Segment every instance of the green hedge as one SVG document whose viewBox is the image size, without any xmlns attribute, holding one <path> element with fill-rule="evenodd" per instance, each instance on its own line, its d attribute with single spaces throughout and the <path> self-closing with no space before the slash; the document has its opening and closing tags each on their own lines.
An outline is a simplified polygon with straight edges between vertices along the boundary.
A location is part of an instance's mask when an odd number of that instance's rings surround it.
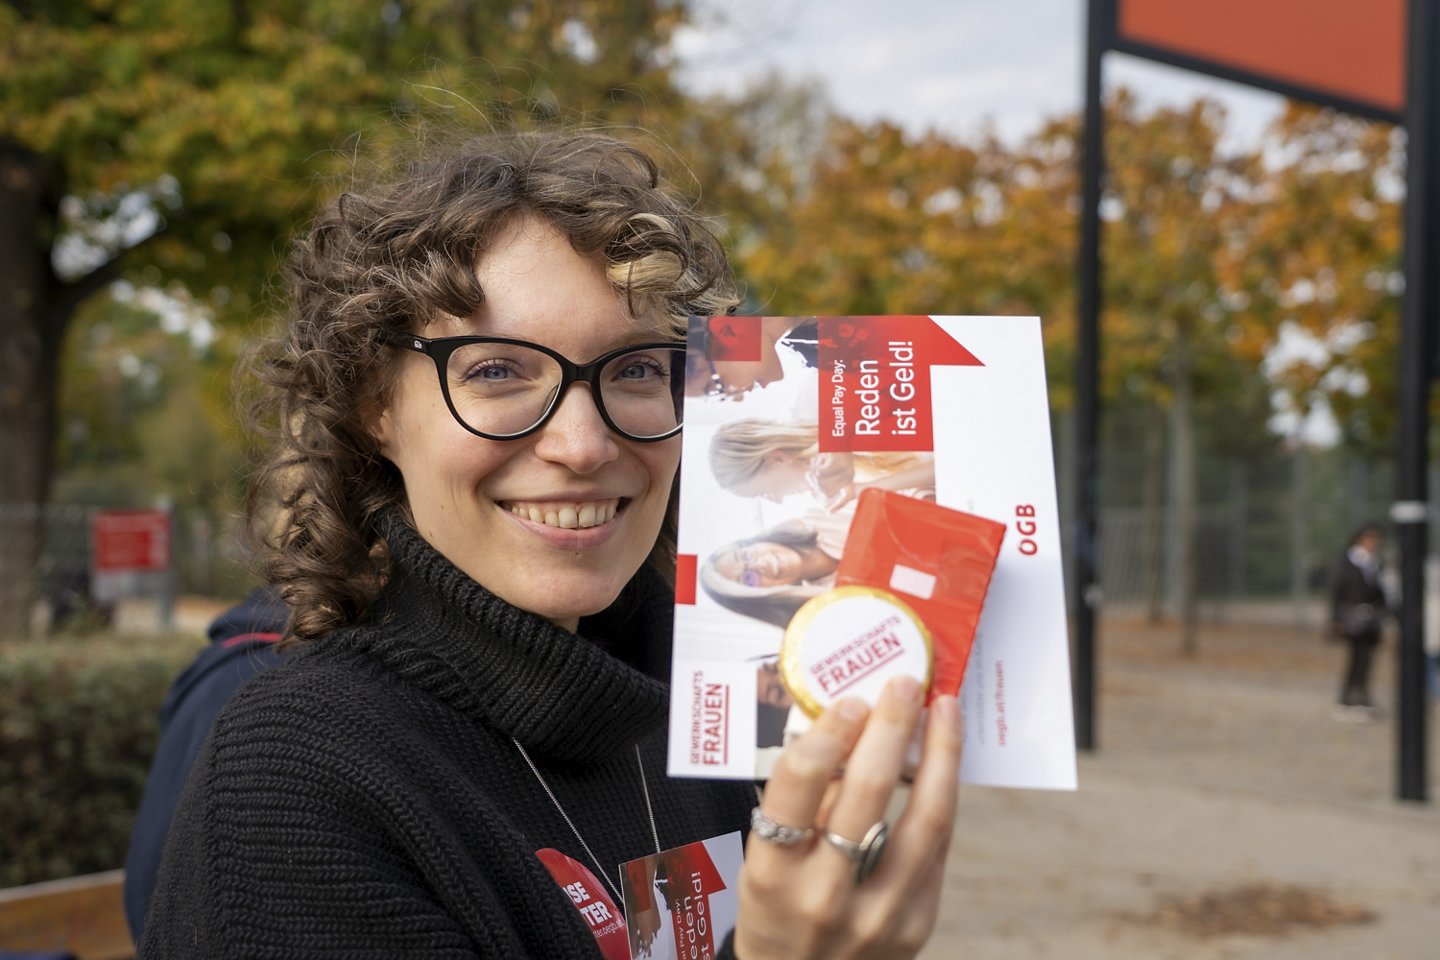
<svg viewBox="0 0 1440 960">
<path fill-rule="evenodd" d="M 199 645 L 193 636 L 137 637 L 109 633 L 0 643 L 0 888 L 122 867 L 131 826 L 158 735 L 157 712 L 171 680 L 193 657 Z"/>
</svg>

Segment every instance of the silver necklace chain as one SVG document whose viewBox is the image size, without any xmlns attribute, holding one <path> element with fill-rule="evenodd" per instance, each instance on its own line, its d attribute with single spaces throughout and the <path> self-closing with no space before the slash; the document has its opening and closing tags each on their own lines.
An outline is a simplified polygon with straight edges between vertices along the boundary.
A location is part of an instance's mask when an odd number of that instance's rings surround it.
<svg viewBox="0 0 1440 960">
<path fill-rule="evenodd" d="M 577 840 L 599 872 L 600 876 L 614 896 L 616 905 L 623 905 L 623 896 L 583 837 L 530 756 L 518 740 L 512 737 L 512 741 L 553 804 L 571 830 Z M 633 747 L 639 771 L 656 853 L 662 853 L 642 759 L 638 743 Z"/>
</svg>

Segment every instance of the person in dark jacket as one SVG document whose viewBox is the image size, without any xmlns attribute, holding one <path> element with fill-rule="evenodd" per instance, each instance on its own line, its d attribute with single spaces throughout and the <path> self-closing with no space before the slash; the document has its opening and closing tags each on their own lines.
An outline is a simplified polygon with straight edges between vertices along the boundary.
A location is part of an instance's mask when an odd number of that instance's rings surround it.
<svg viewBox="0 0 1440 960">
<path fill-rule="evenodd" d="M 1339 706 L 1342 716 L 1363 719 L 1374 716 L 1376 709 L 1370 693 L 1370 676 L 1375 650 L 1381 638 L 1388 605 L 1381 577 L 1383 534 L 1377 525 L 1367 524 L 1355 532 L 1336 565 L 1330 588 L 1331 629 L 1333 634 L 1347 643 L 1348 655 L 1340 691 Z"/>
<path fill-rule="evenodd" d="M 159 714 L 161 734 L 133 826 L 125 865 L 124 906 L 132 937 L 139 942 L 157 877 L 165 840 L 184 781 L 219 711 L 251 677 L 280 661 L 276 645 L 283 633 L 288 609 L 273 588 L 259 587 L 211 621 L 207 632 L 209 643 L 171 685 Z"/>
<path fill-rule="evenodd" d="M 752 783 L 666 777 L 669 662 L 686 317 L 726 315 L 740 299 L 719 244 L 690 206 L 661 189 L 655 161 L 634 146 L 601 134 L 491 134 L 418 162 L 397 164 L 378 186 L 355 186 L 323 208 L 289 259 L 290 322 L 258 359 L 269 402 L 252 419 L 275 434 L 248 503 L 258 563 L 289 606 L 285 661 L 253 678 L 221 711 L 182 791 L 139 950 L 139 958 L 626 958 L 628 936 L 619 912 L 619 864 L 750 827 L 744 863 L 726 883 L 736 896 L 735 928 L 714 942 L 714 957 L 913 958 L 934 930 L 953 829 L 962 738 L 954 696 L 930 701 L 921 768 L 892 828 L 883 823 L 921 716 L 922 690 L 911 678 L 895 679 L 873 706 L 844 699 L 784 748 L 758 806 Z"/>
</svg>

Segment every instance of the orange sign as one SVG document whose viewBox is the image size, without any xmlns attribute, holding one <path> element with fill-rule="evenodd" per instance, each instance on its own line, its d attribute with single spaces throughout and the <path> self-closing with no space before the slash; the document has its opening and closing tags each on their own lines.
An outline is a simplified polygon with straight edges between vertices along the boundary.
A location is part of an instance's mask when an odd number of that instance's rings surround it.
<svg viewBox="0 0 1440 960">
<path fill-rule="evenodd" d="M 1147 57 L 1146 47 L 1176 55 L 1181 65 L 1262 86 L 1298 88 L 1314 92 L 1323 103 L 1330 96 L 1398 116 L 1404 108 L 1407 0 L 1117 0 L 1115 48 Z"/>
</svg>

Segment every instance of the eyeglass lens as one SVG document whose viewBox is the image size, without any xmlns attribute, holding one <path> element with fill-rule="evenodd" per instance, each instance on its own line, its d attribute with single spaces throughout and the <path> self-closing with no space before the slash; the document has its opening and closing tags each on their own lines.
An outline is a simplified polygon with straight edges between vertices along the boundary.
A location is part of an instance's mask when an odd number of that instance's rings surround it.
<svg viewBox="0 0 1440 960">
<path fill-rule="evenodd" d="M 449 357 L 446 374 L 447 386 L 456 414 L 471 428 L 490 435 L 501 436 L 524 433 L 543 419 L 556 399 L 564 378 L 560 364 L 546 353 L 519 344 L 501 343 L 477 343 L 461 345 Z M 683 379 L 685 350 L 678 348 L 649 348 L 625 352 L 609 360 L 599 372 L 597 403 L 620 432 L 639 439 L 662 436 L 674 430 L 680 423 L 684 403 L 679 387 Z"/>
<path fill-rule="evenodd" d="M 742 565 L 742 571 L 739 579 L 742 584 L 748 587 L 760 587 L 762 578 L 760 573 L 751 567 L 756 563 L 756 549 L 752 546 L 748 546 L 737 551 L 737 557 Z"/>
</svg>

